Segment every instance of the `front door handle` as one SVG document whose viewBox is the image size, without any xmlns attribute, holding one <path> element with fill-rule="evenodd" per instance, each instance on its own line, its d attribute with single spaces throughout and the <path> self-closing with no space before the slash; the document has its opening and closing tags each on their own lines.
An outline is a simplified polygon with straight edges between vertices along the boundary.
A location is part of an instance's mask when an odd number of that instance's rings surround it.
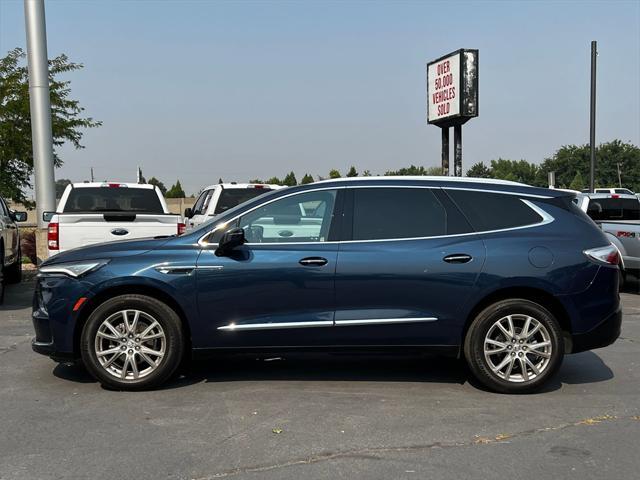
<svg viewBox="0 0 640 480">
<path fill-rule="evenodd" d="M 443 260 L 444 261 L 448 263 L 466 263 L 472 260 L 472 256 L 471 256 L 467 254 L 453 254 L 444 257 Z"/>
<path fill-rule="evenodd" d="M 304 266 L 322 266 L 327 264 L 328 260 L 322 257 L 307 257 L 300 260 L 299 263 Z"/>
</svg>

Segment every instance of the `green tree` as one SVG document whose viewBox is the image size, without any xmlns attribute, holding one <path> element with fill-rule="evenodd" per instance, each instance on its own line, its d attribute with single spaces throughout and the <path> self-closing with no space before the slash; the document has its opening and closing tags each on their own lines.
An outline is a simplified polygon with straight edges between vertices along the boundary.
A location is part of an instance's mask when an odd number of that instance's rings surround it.
<svg viewBox="0 0 640 480">
<path fill-rule="evenodd" d="M 372 175 L 370 170 L 364 170 L 363 174 L 361 175 L 364 177 L 371 177 Z"/>
<path fill-rule="evenodd" d="M 282 185 L 282 182 L 279 178 L 274 176 L 274 177 L 269 178 L 266 182 L 267 184 L 276 185 Z"/>
<path fill-rule="evenodd" d="M 151 177 L 151 179 L 146 183 L 156 186 L 161 191 L 163 195 L 167 195 L 167 189 L 163 182 L 159 180 L 155 177 Z"/>
<path fill-rule="evenodd" d="M 569 186 L 570 189 L 580 191 L 585 188 L 584 180 L 580 171 L 577 171 L 572 181 Z"/>
<path fill-rule="evenodd" d="M 26 201 L 25 190 L 32 186 L 30 178 L 33 172 L 33 158 L 31 138 L 31 123 L 28 84 L 28 72 L 24 61 L 25 55 L 22 49 L 16 47 L 0 60 L 0 196 L 22 202 Z M 49 77 L 54 157 L 54 163 L 57 168 L 64 163 L 58 154 L 58 148 L 68 142 L 77 149 L 85 148 L 80 144 L 83 134 L 82 129 L 98 127 L 102 123 L 83 115 L 84 110 L 78 101 L 71 98 L 70 81 L 59 80 L 60 75 L 81 69 L 84 65 L 68 61 L 68 57 L 63 54 L 49 61 Z"/>
<path fill-rule="evenodd" d="M 314 181 L 313 177 L 311 175 L 307 174 L 305 174 L 301 180 L 300 183 L 301 185 L 313 183 Z"/>
<path fill-rule="evenodd" d="M 222 178 L 219 178 L 218 183 L 218 184 L 222 184 L 224 183 Z"/>
<path fill-rule="evenodd" d="M 427 168 L 420 166 L 411 165 L 408 167 L 404 167 L 397 170 L 388 171 L 384 174 L 387 176 L 437 176 L 442 175 L 441 167 L 431 167 Z"/>
<path fill-rule="evenodd" d="M 467 177 L 482 178 L 492 178 L 492 172 L 490 168 L 486 166 L 483 162 L 478 162 L 470 167 L 466 174 Z"/>
<path fill-rule="evenodd" d="M 56 199 L 60 199 L 62 195 L 67 186 L 68 185 L 72 183 L 71 180 L 67 179 L 59 179 L 55 181 L 55 193 Z"/>
<path fill-rule="evenodd" d="M 340 172 L 336 169 L 332 169 L 329 173 L 329 177 L 330 179 L 334 179 L 341 178 L 341 176 Z"/>
<path fill-rule="evenodd" d="M 357 177 L 358 175 L 358 173 L 354 166 L 351 166 L 351 167 L 348 172 L 347 171 L 346 177 Z"/>
<path fill-rule="evenodd" d="M 187 196 L 182 188 L 179 180 L 177 180 L 177 181 L 166 193 L 166 198 L 184 198 Z"/>
<path fill-rule="evenodd" d="M 623 186 L 637 192 L 640 191 L 640 148 L 632 143 L 618 140 L 600 144 L 596 148 L 596 165 L 595 176 L 596 184 L 605 187 L 613 187 L 618 186 L 618 163 L 620 168 L 620 175 Z M 590 172 L 590 151 L 589 144 L 579 146 L 575 145 L 562 146 L 550 157 L 545 159 L 540 166 L 536 180 L 536 185 L 547 186 L 548 173 L 553 170 L 556 175 L 556 184 L 561 187 L 569 186 L 573 180 L 577 172 Z"/>
<path fill-rule="evenodd" d="M 530 163 L 525 160 L 511 160 L 499 158 L 496 160 L 491 160 L 491 174 L 493 178 L 519 182 L 531 185 L 535 184 L 539 168 L 537 165 Z"/>
<path fill-rule="evenodd" d="M 297 180 L 293 171 L 290 172 L 290 173 L 286 175 L 282 182 L 284 186 L 296 186 L 297 184 Z"/>
</svg>

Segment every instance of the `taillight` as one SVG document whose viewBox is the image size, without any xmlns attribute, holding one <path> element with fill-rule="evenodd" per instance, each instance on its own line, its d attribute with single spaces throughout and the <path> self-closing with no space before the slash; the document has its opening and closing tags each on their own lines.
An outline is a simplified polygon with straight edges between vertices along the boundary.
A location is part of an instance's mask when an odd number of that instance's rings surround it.
<svg viewBox="0 0 640 480">
<path fill-rule="evenodd" d="M 178 223 L 177 228 L 177 234 L 180 235 L 184 234 L 186 230 L 186 224 L 184 223 Z"/>
<path fill-rule="evenodd" d="M 618 265 L 620 262 L 620 257 L 618 249 L 614 245 L 610 244 L 609 246 L 585 250 L 584 253 L 589 259 L 597 263 L 608 265 Z"/>
<path fill-rule="evenodd" d="M 616 236 L 622 238 L 634 238 L 635 236 L 635 232 L 619 231 L 617 233 L 616 231 Z"/>
<path fill-rule="evenodd" d="M 48 228 L 48 250 L 59 250 L 59 223 L 49 223 Z"/>
</svg>

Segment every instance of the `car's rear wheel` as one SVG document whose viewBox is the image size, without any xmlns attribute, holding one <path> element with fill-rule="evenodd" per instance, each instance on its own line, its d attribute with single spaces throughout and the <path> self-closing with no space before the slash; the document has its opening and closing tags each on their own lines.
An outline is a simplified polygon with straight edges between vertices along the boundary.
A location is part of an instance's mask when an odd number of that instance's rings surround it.
<svg viewBox="0 0 640 480">
<path fill-rule="evenodd" d="M 141 390 L 154 388 L 166 381 L 175 371 L 182 359 L 184 347 L 183 335 L 179 316 L 166 304 L 154 298 L 141 295 L 123 295 L 106 300 L 92 312 L 83 328 L 81 340 L 81 352 L 83 361 L 90 373 L 106 387 L 121 390 Z"/>
<path fill-rule="evenodd" d="M 495 303 L 478 314 L 469 328 L 464 345 L 465 357 L 473 374 L 483 385 L 492 390 L 503 393 L 528 393 L 540 388 L 560 367 L 564 354 L 564 345 L 562 333 L 557 320 L 548 310 L 536 303 L 523 299 L 510 299 Z"/>
</svg>

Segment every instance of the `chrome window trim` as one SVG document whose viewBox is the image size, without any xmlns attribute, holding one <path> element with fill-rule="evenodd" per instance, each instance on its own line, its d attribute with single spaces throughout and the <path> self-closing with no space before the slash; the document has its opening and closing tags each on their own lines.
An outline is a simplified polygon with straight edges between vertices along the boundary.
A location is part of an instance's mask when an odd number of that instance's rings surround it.
<svg viewBox="0 0 640 480">
<path fill-rule="evenodd" d="M 490 234 L 536 227 L 545 225 L 553 222 L 555 218 L 529 200 L 521 198 L 519 199 L 542 217 L 542 221 L 532 224 L 493 230 L 477 231 L 458 234 L 454 234 L 420 237 L 411 237 L 388 239 L 356 240 L 349 240 L 314 242 L 284 242 L 262 243 L 246 243 L 247 246 L 265 245 L 269 246 L 294 245 L 304 245 L 362 243 L 406 241 L 458 237 Z M 538 195 L 471 188 L 448 187 L 421 185 L 364 185 L 360 186 L 353 186 L 327 187 L 292 193 L 269 201 L 240 214 L 219 226 L 221 228 L 243 216 L 263 206 L 278 200 L 292 196 L 310 192 L 354 188 L 424 188 L 429 189 L 473 191 L 511 195 L 545 199 L 553 198 Z M 216 228 L 201 236 L 197 243 L 202 247 L 218 246 L 218 243 L 205 243 L 204 239 L 218 229 Z"/>
</svg>

